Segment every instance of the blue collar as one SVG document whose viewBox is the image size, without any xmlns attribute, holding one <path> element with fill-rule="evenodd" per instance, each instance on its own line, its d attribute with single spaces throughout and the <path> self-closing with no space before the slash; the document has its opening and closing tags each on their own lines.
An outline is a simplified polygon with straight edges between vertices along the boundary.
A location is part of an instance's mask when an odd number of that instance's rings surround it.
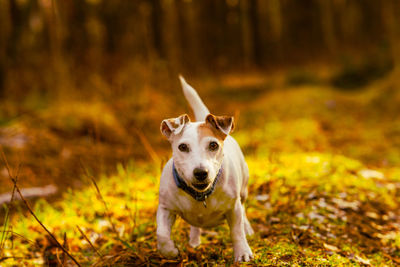
<svg viewBox="0 0 400 267">
<path fill-rule="evenodd" d="M 175 167 L 174 162 L 173 165 L 172 170 L 174 179 L 177 186 L 177 187 L 181 189 L 190 195 L 196 200 L 199 201 L 203 201 L 204 206 L 206 207 L 206 205 L 205 200 L 206 200 L 208 196 L 212 194 L 215 188 L 217 182 L 222 173 L 222 165 L 211 187 L 207 190 L 203 192 L 199 192 L 195 190 L 191 187 L 186 184 L 184 180 L 180 177 Z"/>
</svg>

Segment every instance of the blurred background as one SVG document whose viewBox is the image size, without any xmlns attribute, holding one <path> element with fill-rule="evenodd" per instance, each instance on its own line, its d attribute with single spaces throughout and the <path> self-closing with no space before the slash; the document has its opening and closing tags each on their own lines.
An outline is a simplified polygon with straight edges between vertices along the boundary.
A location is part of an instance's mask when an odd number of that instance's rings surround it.
<svg viewBox="0 0 400 267">
<path fill-rule="evenodd" d="M 15 169 L 20 165 L 19 184 L 23 187 L 52 185 L 80 187 L 84 167 L 93 174 L 112 172 L 118 161 L 125 165 L 130 161 L 153 161 L 160 164 L 169 156 L 169 144 L 160 135 L 159 126 L 162 119 L 190 112 L 181 92 L 177 77 L 180 72 L 199 92 L 213 113 L 235 115 L 238 125 L 236 135 L 246 154 L 262 151 L 269 154 L 302 151 L 325 151 L 354 157 L 372 166 L 394 166 L 400 163 L 399 83 L 400 45 L 400 0 L 309 0 L 303 1 L 263 0 L 140 0 L 136 1 L 76 0 L 1 0 L 0 5 L 0 143 L 11 166 Z M 0 165 L 0 194 L 12 190 L 5 167 Z"/>
</svg>

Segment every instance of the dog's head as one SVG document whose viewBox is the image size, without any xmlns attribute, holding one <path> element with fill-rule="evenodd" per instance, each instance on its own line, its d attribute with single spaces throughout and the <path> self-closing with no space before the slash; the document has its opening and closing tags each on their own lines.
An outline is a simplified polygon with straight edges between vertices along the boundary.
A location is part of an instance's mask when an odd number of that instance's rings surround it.
<svg viewBox="0 0 400 267">
<path fill-rule="evenodd" d="M 223 159 L 223 152 L 224 140 L 234 128 L 233 117 L 225 116 L 215 116 L 209 113 L 204 122 L 190 122 L 189 116 L 185 114 L 175 118 L 163 120 L 161 124 L 161 132 L 170 142 L 172 147 L 174 164 L 179 175 L 186 183 L 198 191 L 205 191 L 212 185 L 221 167 Z"/>
</svg>

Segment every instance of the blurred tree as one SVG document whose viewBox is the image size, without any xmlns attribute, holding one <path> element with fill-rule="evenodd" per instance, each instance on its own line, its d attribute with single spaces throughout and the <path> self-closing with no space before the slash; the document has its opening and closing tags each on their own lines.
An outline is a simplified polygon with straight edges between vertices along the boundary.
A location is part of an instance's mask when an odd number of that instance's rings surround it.
<svg viewBox="0 0 400 267">
<path fill-rule="evenodd" d="M 8 13 L 9 8 L 8 6 L 9 2 L 6 2 L 2 4 L 4 5 L 0 5 L 0 25 L 2 25 L 0 32 L 0 97 L 4 96 L 3 95 L 4 86 L 6 73 L 7 59 L 7 43 L 9 38 L 10 30 L 10 22 L 9 11 Z"/>
<path fill-rule="evenodd" d="M 165 57 L 163 41 L 162 34 L 163 12 L 161 6 L 160 0 L 151 0 L 152 9 L 151 16 L 152 22 L 153 44 L 157 52 L 157 54 L 160 58 L 164 58 Z"/>
<path fill-rule="evenodd" d="M 333 55 L 337 54 L 335 53 L 337 48 L 336 41 L 334 24 L 333 15 L 334 9 L 333 11 L 332 1 L 320 0 L 318 2 L 320 6 L 321 21 L 322 25 L 323 37 L 326 45 L 329 51 L 332 55 Z"/>
<path fill-rule="evenodd" d="M 384 24 L 386 31 L 388 40 L 390 45 L 392 57 L 393 59 L 396 72 L 400 72 L 400 31 L 399 26 L 400 22 L 399 18 L 400 14 L 400 5 L 399 1 L 393 0 L 382 1 L 382 16 L 384 20 Z"/>
<path fill-rule="evenodd" d="M 206 0 L 202 1 L 184 0 L 140 0 L 136 1 L 76 0 L 63 1 L 49 0 L 5 0 L 0 2 L 0 89 L 22 95 L 37 90 L 47 92 L 58 90 L 63 86 L 67 88 L 79 88 L 84 83 L 91 83 L 89 76 L 96 73 L 110 82 L 120 70 L 132 65 L 141 66 L 138 75 L 142 75 L 146 68 L 151 76 L 155 68 L 162 68 L 163 72 L 175 74 L 184 70 L 220 72 L 230 70 L 242 70 L 316 61 L 334 62 L 341 58 L 366 58 L 377 51 L 399 65 L 400 58 L 399 33 L 399 0 L 380 1 L 370 0 L 307 0 L 303 1 L 259 0 Z M 10 78 L 18 76 L 19 80 L 11 82 Z M 390 49 L 384 51 L 385 44 L 389 44 Z M 69 81 L 71 85 L 67 85 L 59 80 Z"/>
</svg>

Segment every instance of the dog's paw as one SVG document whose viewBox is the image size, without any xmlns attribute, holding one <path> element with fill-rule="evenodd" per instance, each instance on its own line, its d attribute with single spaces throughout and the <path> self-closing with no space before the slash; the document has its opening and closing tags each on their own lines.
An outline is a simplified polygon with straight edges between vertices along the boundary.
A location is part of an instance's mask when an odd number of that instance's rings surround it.
<svg viewBox="0 0 400 267">
<path fill-rule="evenodd" d="M 246 253 L 248 252 L 241 254 L 237 256 L 235 256 L 235 262 L 247 262 L 252 260 L 253 258 L 253 257 L 252 253 Z"/>
<path fill-rule="evenodd" d="M 253 259 L 253 255 L 251 250 L 250 248 L 247 248 L 240 250 L 236 252 L 236 251 L 234 252 L 235 262 L 247 262 Z"/>
<path fill-rule="evenodd" d="M 198 247 L 201 243 L 200 238 L 195 238 L 197 239 L 192 239 L 194 240 L 190 239 L 189 241 L 189 245 L 193 248 L 194 248 Z"/>
<path fill-rule="evenodd" d="M 193 248 L 195 248 L 201 244 L 200 235 L 201 237 L 201 229 L 197 227 L 191 226 L 190 231 L 189 241 L 189 245 Z"/>
<path fill-rule="evenodd" d="M 169 240 L 167 241 L 162 240 L 161 242 L 158 242 L 157 247 L 158 250 L 163 257 L 170 259 L 175 258 L 178 256 L 179 252 L 177 248 L 175 246 L 173 242 Z M 165 242 L 162 242 L 163 241 Z"/>
<path fill-rule="evenodd" d="M 179 253 L 178 249 L 175 247 L 169 247 L 167 248 L 163 247 L 165 248 L 160 248 L 158 249 L 161 255 L 166 258 L 168 259 L 172 259 L 177 257 Z"/>
</svg>

